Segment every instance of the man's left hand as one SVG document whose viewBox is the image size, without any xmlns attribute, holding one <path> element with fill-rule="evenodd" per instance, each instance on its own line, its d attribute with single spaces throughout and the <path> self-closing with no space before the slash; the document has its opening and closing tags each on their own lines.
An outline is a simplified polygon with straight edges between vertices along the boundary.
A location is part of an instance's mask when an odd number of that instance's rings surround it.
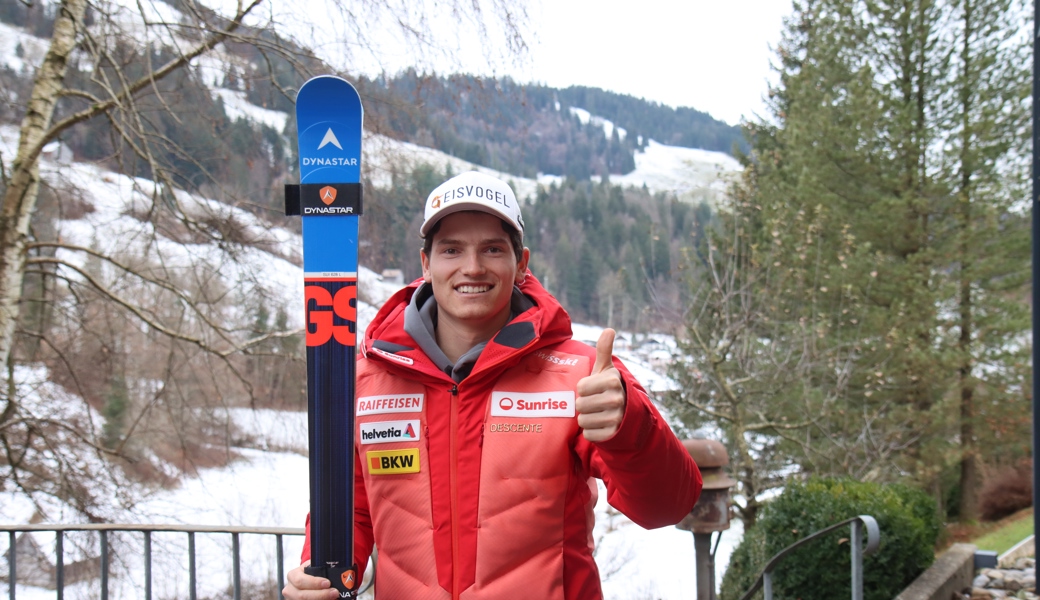
<svg viewBox="0 0 1040 600">
<path fill-rule="evenodd" d="M 614 329 L 605 329 L 597 341 L 595 363 L 591 374 L 578 382 L 577 389 L 576 408 L 578 424 L 583 430 L 583 434 L 586 439 L 593 442 L 607 441 L 615 435 L 623 419 L 626 401 L 624 384 L 618 371 L 613 365 L 612 354 L 615 333 Z"/>
</svg>

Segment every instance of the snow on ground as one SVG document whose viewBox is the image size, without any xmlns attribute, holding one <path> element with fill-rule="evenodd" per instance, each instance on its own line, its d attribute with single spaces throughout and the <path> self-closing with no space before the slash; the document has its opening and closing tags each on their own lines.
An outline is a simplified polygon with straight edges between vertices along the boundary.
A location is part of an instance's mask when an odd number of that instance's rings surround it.
<svg viewBox="0 0 1040 600">
<path fill-rule="evenodd" d="M 692 202 L 705 201 L 715 207 L 719 206 L 729 185 L 735 181 L 736 175 L 742 170 L 739 162 L 731 156 L 720 152 L 664 145 L 650 140 L 644 151 L 635 154 L 636 170 L 624 175 L 611 175 L 610 182 L 617 185 L 640 187 L 644 185 L 652 192 L 673 192 L 680 200 Z"/>
<path fill-rule="evenodd" d="M 289 117 L 288 113 L 262 108 L 247 101 L 245 92 L 231 90 L 224 88 L 211 88 L 211 92 L 214 97 L 223 100 L 225 113 L 232 121 L 241 118 L 270 127 L 279 133 L 283 132 Z"/>
<path fill-rule="evenodd" d="M 32 69 L 42 63 L 47 47 L 47 41 L 29 34 L 22 28 L 14 27 L 8 24 L 0 22 L 0 64 L 7 67 L 16 72 Z"/>
<path fill-rule="evenodd" d="M 237 449 L 243 458 L 222 469 L 203 469 L 198 478 L 185 478 L 178 488 L 160 493 L 138 504 L 131 513 L 119 515 L 112 522 L 189 525 L 248 526 L 302 528 L 308 508 L 308 460 L 300 454 Z M 188 598 L 187 535 L 183 533 L 152 533 L 153 598 Z M 226 597 L 231 581 L 232 538 L 229 534 L 199 533 L 196 537 L 198 598 Z M 138 599 L 144 597 L 143 535 L 139 533 L 113 534 L 111 544 L 117 556 L 110 578 L 110 597 L 114 599 Z M 242 534 L 241 539 L 241 578 L 246 583 L 267 582 L 275 577 L 277 552 L 274 537 Z M 66 586 L 65 597 L 74 600 L 99 597 L 99 582 L 95 580 Z M 303 539 L 300 534 L 283 537 L 286 571 L 298 565 Z M 76 553 L 77 542 L 86 544 L 89 534 L 69 533 L 64 544 L 66 565 L 83 556 Z M 53 599 L 55 591 L 21 585 L 15 591 L 21 600 Z M 38 533 L 32 536 L 43 551 L 48 552 L 53 562 L 54 534 Z M 24 519 L 10 519 L 6 510 L 0 520 L 6 523 L 25 523 Z M 0 582 L 0 594 L 7 595 L 7 585 Z M 0 544 L 6 553 L 5 535 Z M 2 497 L 0 501 L 18 499 Z"/>
<path fill-rule="evenodd" d="M 611 121 L 601 117 L 593 115 L 588 111 L 584 109 L 575 107 L 569 107 L 570 113 L 578 117 L 579 120 L 584 126 L 591 122 L 594 125 L 602 127 L 606 138 L 611 139 L 616 125 Z M 624 140 L 627 134 L 625 128 L 617 128 L 620 141 Z"/>
<path fill-rule="evenodd" d="M 307 413 L 238 408 L 227 410 L 228 417 L 244 435 L 234 452 L 242 458 L 221 469 L 201 469 L 198 478 L 184 478 L 178 488 L 159 491 L 137 504 L 130 513 L 111 515 L 113 522 L 256 526 L 300 528 L 308 509 Z M 696 599 L 695 560 L 692 534 L 669 526 L 647 532 L 607 507 L 605 490 L 601 483 L 594 536 L 598 541 L 597 559 L 602 571 L 607 600 L 643 597 L 676 600 Z M 158 533 L 153 534 L 153 594 L 157 597 L 186 597 L 186 534 Z M 199 597 L 224 595 L 230 580 L 231 537 L 226 534 L 197 534 Z M 113 566 L 111 598 L 142 598 L 143 565 L 140 534 L 122 534 L 112 544 L 121 543 L 120 562 Z M 646 348 L 671 344 L 666 335 L 641 339 L 635 348 L 629 333 L 619 332 L 616 348 L 632 372 L 654 391 L 667 388 L 666 379 L 645 362 Z M 276 573 L 274 539 L 243 536 L 242 581 L 263 582 Z M 0 523 L 27 523 L 34 508 L 18 496 L 4 495 L 0 501 L 5 506 Z M 722 535 L 716 559 L 718 583 L 741 534 L 739 522 Z M 285 537 L 284 570 L 297 566 L 303 539 L 295 536 Z M 98 597 L 97 581 L 70 585 L 65 596 L 71 599 Z M 16 595 L 24 600 L 51 598 L 55 592 L 19 585 Z M 577 324 L 575 330 L 576 338 L 594 343 L 602 328 Z M 39 546 L 52 550 L 54 534 L 33 534 Z M 68 561 L 79 557 L 72 548 L 73 533 L 66 543 Z M 74 515 L 59 508 L 51 514 L 65 514 L 69 523 L 78 521 Z M 0 583 L 0 595 L 7 591 Z"/>
<path fill-rule="evenodd" d="M 512 184 L 518 197 L 524 199 L 535 195 L 541 182 L 532 179 L 519 177 L 472 163 L 431 148 L 393 139 L 385 136 L 366 132 L 362 149 L 362 167 L 372 183 L 377 187 L 390 187 L 393 175 L 410 172 L 420 165 L 427 164 L 441 170 L 449 167 L 455 174 L 475 170 L 501 179 Z"/>
<path fill-rule="evenodd" d="M 675 382 L 668 378 L 666 372 L 676 346 L 673 336 L 661 334 L 635 335 L 629 332 L 620 331 L 616 334 L 613 352 L 626 366 L 633 375 L 649 391 L 658 393 L 675 389 Z M 572 325 L 574 338 L 594 347 L 604 327 L 576 324 Z"/>
<path fill-rule="evenodd" d="M 673 193 L 681 200 L 693 202 L 705 201 L 714 206 L 719 206 L 726 190 L 741 169 L 739 162 L 727 154 L 705 150 L 663 145 L 650 139 L 644 151 L 635 153 L 636 170 L 624 175 L 610 175 L 611 183 L 622 186 L 645 187 L 652 193 Z M 539 188 L 561 183 L 564 178 L 554 175 L 540 174 L 536 180 L 515 176 L 477 165 L 430 148 L 373 134 L 367 134 L 363 146 L 363 167 L 375 186 L 389 186 L 393 172 L 406 172 L 422 164 L 429 164 L 441 169 L 448 165 L 456 173 L 475 170 L 500 178 L 512 184 L 520 199 L 533 198 Z"/>
</svg>

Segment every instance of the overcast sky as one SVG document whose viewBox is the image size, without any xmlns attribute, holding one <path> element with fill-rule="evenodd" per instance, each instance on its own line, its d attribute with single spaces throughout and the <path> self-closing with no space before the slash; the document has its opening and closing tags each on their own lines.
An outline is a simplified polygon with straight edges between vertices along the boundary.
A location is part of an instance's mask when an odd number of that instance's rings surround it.
<svg viewBox="0 0 1040 600">
<path fill-rule="evenodd" d="M 734 125 L 744 116 L 763 113 L 767 80 L 774 80 L 769 64 L 780 36 L 783 18 L 790 13 L 790 0 L 542 0 L 529 8 L 534 38 L 529 59 L 515 76 L 526 81 L 539 81 L 555 87 L 584 85 L 603 88 L 676 106 L 690 106 Z"/>
<path fill-rule="evenodd" d="M 344 17 L 327 12 L 331 3 L 324 0 L 300 0 L 311 8 L 302 11 L 295 3 L 271 2 L 263 13 L 289 29 L 331 63 L 350 72 L 393 74 L 409 66 L 441 73 L 462 72 L 486 75 L 510 75 L 520 82 L 540 82 L 557 88 L 585 84 L 675 106 L 690 106 L 734 125 L 742 118 L 763 113 L 767 81 L 775 79 L 769 65 L 792 0 L 516 0 L 527 8 L 529 19 L 526 38 L 530 50 L 514 66 L 495 31 L 484 31 L 449 11 L 437 0 L 412 0 L 414 14 L 424 14 L 428 20 L 408 23 L 425 29 L 440 53 L 424 54 L 394 33 L 396 16 L 383 11 L 380 18 L 357 15 L 374 44 L 374 55 L 352 43 L 349 29 L 338 24 Z M 230 10 L 235 0 L 211 0 Z M 334 34 L 346 28 L 346 37 Z"/>
</svg>

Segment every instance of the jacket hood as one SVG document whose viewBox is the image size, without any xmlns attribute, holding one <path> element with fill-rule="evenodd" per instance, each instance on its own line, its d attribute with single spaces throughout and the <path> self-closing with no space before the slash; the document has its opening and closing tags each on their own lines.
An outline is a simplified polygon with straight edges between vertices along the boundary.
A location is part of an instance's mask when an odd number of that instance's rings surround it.
<svg viewBox="0 0 1040 600">
<path fill-rule="evenodd" d="M 475 375 L 485 367 L 513 361 L 533 350 L 568 340 L 572 335 L 570 318 L 556 299 L 546 290 L 528 269 L 524 282 L 517 287 L 535 305 L 519 315 L 499 331 L 488 343 L 470 375 Z M 424 281 L 420 278 L 394 294 L 379 310 L 366 330 L 362 351 L 366 358 L 397 365 L 402 369 L 424 371 L 437 376 L 450 379 L 434 365 L 419 348 L 418 344 L 404 329 L 405 310 L 415 292 Z"/>
</svg>

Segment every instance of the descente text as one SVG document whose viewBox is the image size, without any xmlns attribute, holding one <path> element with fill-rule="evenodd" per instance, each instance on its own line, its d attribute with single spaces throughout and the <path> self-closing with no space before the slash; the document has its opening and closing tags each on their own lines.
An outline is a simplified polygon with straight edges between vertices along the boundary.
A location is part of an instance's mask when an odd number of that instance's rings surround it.
<svg viewBox="0 0 1040 600">
<path fill-rule="evenodd" d="M 489 431 L 494 432 L 519 432 L 524 433 L 528 432 L 535 433 L 542 433 L 542 423 L 491 423 L 489 426 Z"/>
</svg>

